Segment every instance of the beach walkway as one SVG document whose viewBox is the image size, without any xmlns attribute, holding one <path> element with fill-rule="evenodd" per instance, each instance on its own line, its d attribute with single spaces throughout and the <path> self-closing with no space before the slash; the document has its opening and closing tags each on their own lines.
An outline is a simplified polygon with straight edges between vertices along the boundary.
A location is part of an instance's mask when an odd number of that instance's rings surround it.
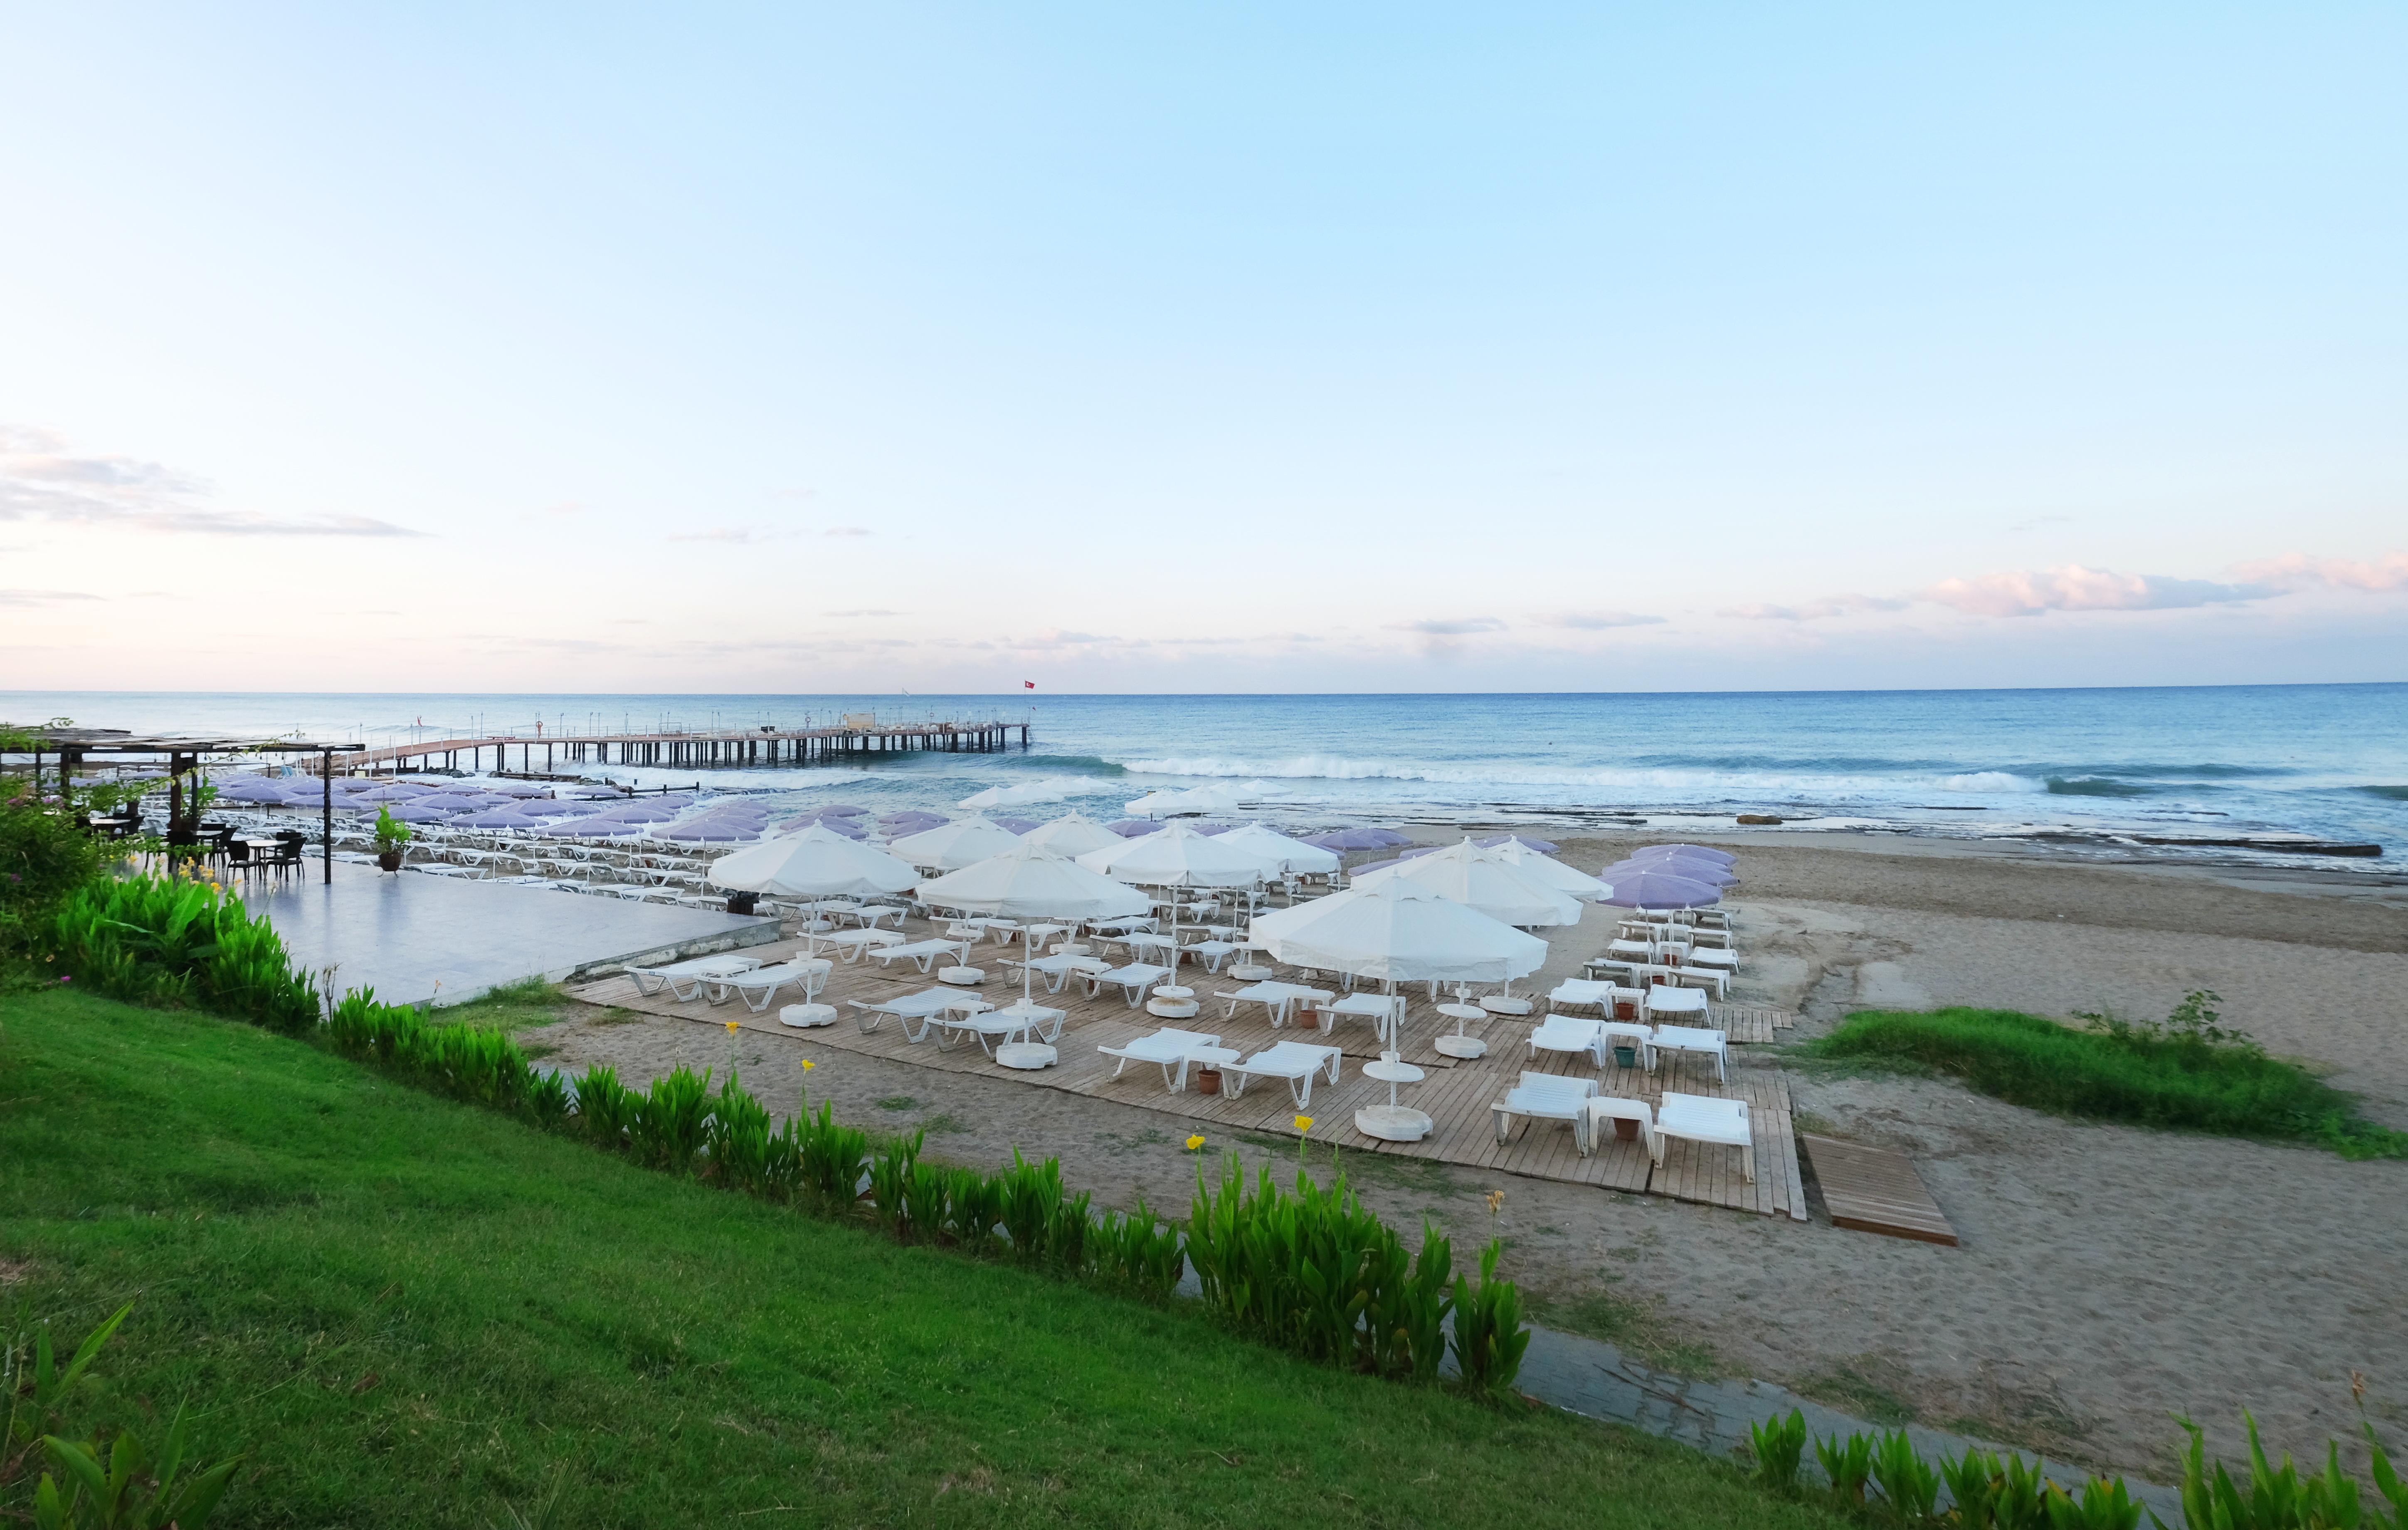
<svg viewBox="0 0 2408 1530">
<path fill-rule="evenodd" d="M 1421 1084 L 1403 1086 L 1399 1101 L 1431 1115 L 1435 1129 L 1420 1143 L 1382 1142 L 1354 1130 L 1355 1109 L 1386 1102 L 1388 1086 L 1361 1076 L 1360 1065 L 1380 1055 L 1369 1024 L 1344 1021 L 1328 1037 L 1270 1027 L 1259 1005 L 1241 1006 L 1235 1019 L 1211 994 L 1244 984 L 1187 972 L 1205 1008 L 1180 1027 L 1222 1036 L 1224 1045 L 1249 1054 L 1286 1038 L 1340 1046 L 1348 1060 L 1338 1085 L 1317 1082 L 1312 1098 L 1312 1140 L 1349 1151 L 1421 1158 L 1805 1221 L 1807 1213 L 1787 1085 L 1778 1076 L 1746 1076 L 1734 1056 L 1731 1082 L 1718 1083 L 1709 1064 L 1666 1058 L 1656 1073 L 1608 1066 L 1600 1080 L 1606 1094 L 1656 1102 L 1665 1090 L 1749 1102 L 1757 1179 L 1745 1181 L 1735 1150 L 1674 1141 L 1660 1170 L 1653 1166 L 1643 1142 L 1606 1139 L 1585 1159 L 1578 1154 L 1569 1124 L 1557 1122 L 1517 1122 L 1504 1146 L 1496 1143 L 1490 1107 L 1528 1070 L 1587 1076 L 1591 1066 L 1552 1052 L 1529 1063 L 1524 1043 L 1532 1021 L 1496 1017 L 1469 1028 L 1488 1042 L 1488 1056 L 1464 1063 L 1435 1053 L 1430 1039 L 1452 1027 L 1418 998 L 1407 1021 L 1402 1058 L 1426 1073 Z M 940 1051 L 935 1034 L 913 1045 L 891 1018 L 864 1036 L 847 1001 L 875 1002 L 938 985 L 906 962 L 890 970 L 838 960 L 820 1002 L 835 1005 L 842 1015 L 835 1025 L 797 1031 L 777 1021 L 781 1001 L 754 1015 L 738 1000 L 678 1002 L 666 991 L 644 996 L 624 974 L 568 987 L 572 998 L 719 1027 L 736 1020 L 749 1032 L 941 1071 L 974 1074 L 1112 1100 L 1196 1122 L 1194 1130 L 1295 1138 L 1297 1110 L 1284 1083 L 1257 1080 L 1240 1098 L 1166 1090 L 1159 1067 L 1132 1064 L 1118 1078 L 1098 1046 L 1120 1046 L 1168 1023 L 1127 1004 L 1111 990 L 1094 999 L 1076 982 L 1037 1001 L 1067 1010 L 1056 1065 L 1032 1072 L 1004 1068 L 969 1038 Z M 1713 1022 L 1742 1038 L 1768 1042 L 1787 1015 L 1768 1008 L 1715 1006 Z M 975 992 L 998 1006 L 1016 1001 L 1021 988 L 994 959 L 1004 948 L 982 945 L 976 955 L 991 975 Z M 802 953 L 803 941 L 793 937 L 752 949 L 766 963 Z"/>
</svg>

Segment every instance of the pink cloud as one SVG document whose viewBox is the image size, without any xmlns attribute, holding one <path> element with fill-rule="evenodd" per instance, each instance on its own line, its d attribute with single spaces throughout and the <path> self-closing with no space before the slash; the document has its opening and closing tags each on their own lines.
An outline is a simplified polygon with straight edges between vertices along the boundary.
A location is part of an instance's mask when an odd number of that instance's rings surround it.
<svg viewBox="0 0 2408 1530">
<path fill-rule="evenodd" d="M 2276 592 L 2264 583 L 2234 584 L 2114 572 L 2071 565 L 2045 571 L 2003 571 L 1971 578 L 1945 579 L 1920 593 L 1919 597 L 1972 615 L 1998 617 L 2028 616 L 2049 611 L 2143 610 L 2186 608 L 2258 600 Z"/>
<path fill-rule="evenodd" d="M 2243 578 L 2286 590 L 2323 587 L 2375 592 L 2408 590 L 2408 551 L 2395 551 L 2366 561 L 2337 558 L 2315 559 L 2296 551 L 2276 558 L 2235 566 L 2233 571 Z"/>
</svg>

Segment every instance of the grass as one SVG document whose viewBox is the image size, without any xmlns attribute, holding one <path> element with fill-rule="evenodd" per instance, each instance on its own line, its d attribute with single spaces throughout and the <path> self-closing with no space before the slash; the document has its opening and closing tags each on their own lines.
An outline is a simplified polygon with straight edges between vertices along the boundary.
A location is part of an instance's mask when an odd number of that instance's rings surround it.
<svg viewBox="0 0 2408 1530">
<path fill-rule="evenodd" d="M 537 977 L 494 988 L 472 1000 L 434 1009 L 429 1019 L 436 1022 L 471 1024 L 511 1032 L 545 1026 L 593 1012 L 593 1008 L 569 998 L 559 985 Z M 613 1017 L 642 1019 L 638 1012 L 611 1009 L 602 1022 L 613 1022 Z"/>
<path fill-rule="evenodd" d="M 1806 1057 L 1940 1072 L 2010 1103 L 2075 1117 L 2258 1138 L 2309 1142 L 2351 1158 L 2408 1157 L 2408 1135 L 2358 1117 L 2356 1099 L 2299 1065 L 2213 1026 L 2214 1012 L 2202 1009 L 2206 1025 L 2185 1030 L 2181 1022 L 2199 994 L 2167 1026 L 2135 1026 L 2105 1020 L 2088 1031 L 2017 1011 L 1959 1008 L 1923 1012 L 1861 1011 L 1851 1015 L 1829 1034 L 1798 1049 Z"/>
<path fill-rule="evenodd" d="M 1915 1422 L 1919 1410 L 1888 1384 L 1897 1378 L 1895 1366 L 1868 1357 L 1855 1363 L 1842 1363 L 1794 1383 L 1794 1391 L 1879 1425 L 1894 1427 Z"/>
<path fill-rule="evenodd" d="M 147 1010 L 57 991 L 0 1000 L 0 1264 L 13 1274 L 4 1299 L 77 1337 L 130 1298 L 136 1305 L 66 1422 L 76 1431 L 140 1423 L 155 1437 L 179 1399 L 192 1402 L 202 1453 L 251 1452 L 220 1523 L 483 1526 L 529 1516 L 557 1480 L 560 1523 L 600 1526 L 719 1523 L 928 1524 L 1335 1525 L 1826 1526 L 1842 1521 L 1757 1494 L 1732 1469 L 1667 1444 L 1537 1408 L 1482 1407 L 1442 1391 L 1368 1380 L 1234 1339 L 1195 1309 L 1159 1308 L 823 1221 L 638 1168 L 493 1114 L 420 1094 L 307 1045 L 199 1014 Z"/>
<path fill-rule="evenodd" d="M 1712 1380 L 1727 1373 L 1725 1364 L 1712 1345 L 1683 1331 L 1665 1310 L 1661 1298 L 1631 1299 L 1609 1291 L 1595 1290 L 1567 1296 L 1534 1294 L 1531 1298 L 1533 1320 L 1554 1328 L 1609 1342 L 1652 1368 L 1687 1378 Z"/>
</svg>

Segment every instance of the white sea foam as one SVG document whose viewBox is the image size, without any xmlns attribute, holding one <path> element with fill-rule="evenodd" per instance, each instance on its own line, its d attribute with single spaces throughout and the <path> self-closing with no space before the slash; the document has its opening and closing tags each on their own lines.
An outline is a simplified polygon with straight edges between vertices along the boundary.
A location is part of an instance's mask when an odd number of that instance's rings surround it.
<svg viewBox="0 0 2408 1530">
<path fill-rule="evenodd" d="M 1948 776 L 1938 783 L 1940 789 L 1946 792 L 1988 794 L 2001 794 L 2045 792 L 2045 780 L 2000 771 L 1982 771 Z"/>
</svg>

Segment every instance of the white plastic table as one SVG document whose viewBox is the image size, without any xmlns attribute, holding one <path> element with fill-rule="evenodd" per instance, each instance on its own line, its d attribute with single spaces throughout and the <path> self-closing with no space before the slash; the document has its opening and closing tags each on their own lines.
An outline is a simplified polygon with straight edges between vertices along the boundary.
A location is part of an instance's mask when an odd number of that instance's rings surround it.
<svg viewBox="0 0 2408 1530">
<path fill-rule="evenodd" d="M 1465 1035 L 1465 1023 L 1475 1020 L 1485 1021 L 1487 1012 L 1476 1006 L 1460 1003 L 1448 1003 L 1438 1006 L 1439 1014 L 1456 1021 L 1458 1029 L 1454 1033 L 1441 1035 L 1434 1038 L 1432 1045 L 1440 1054 L 1461 1060 L 1474 1059 L 1485 1055 L 1485 1040 Z"/>
<path fill-rule="evenodd" d="M 1402 1062 L 1392 1052 L 1361 1066 L 1362 1075 L 1389 1084 L 1390 1099 L 1386 1106 L 1369 1106 L 1356 1110 L 1355 1124 L 1364 1135 L 1389 1141 L 1417 1141 L 1426 1137 L 1435 1124 L 1426 1112 L 1399 1105 L 1397 1091 L 1400 1084 L 1421 1082 L 1426 1076 L 1423 1069 Z"/>
</svg>

